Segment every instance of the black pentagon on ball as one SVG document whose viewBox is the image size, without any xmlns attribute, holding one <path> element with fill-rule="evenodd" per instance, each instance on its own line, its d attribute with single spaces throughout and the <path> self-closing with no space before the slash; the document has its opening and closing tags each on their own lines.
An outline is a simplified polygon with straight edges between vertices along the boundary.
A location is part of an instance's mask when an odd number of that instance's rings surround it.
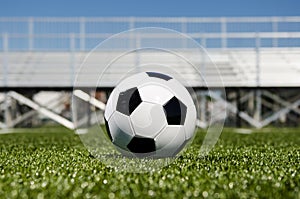
<svg viewBox="0 0 300 199">
<path fill-rule="evenodd" d="M 134 88 L 132 88 L 120 93 L 118 99 L 116 110 L 119 112 L 124 114 L 128 116 L 138 107 L 138 105 L 142 103 L 142 101 L 138 90 L 135 86 Z"/>
<path fill-rule="evenodd" d="M 169 80 L 173 78 L 169 76 L 161 73 L 153 72 L 146 72 L 149 77 L 153 77 L 161 79 L 168 81 Z"/>
<path fill-rule="evenodd" d="M 142 137 L 134 136 L 136 137 L 133 137 L 129 144 L 128 143 L 127 147 L 131 152 L 136 153 L 150 153 L 155 151 L 156 150 L 155 143 L 154 139 Z"/>
<path fill-rule="evenodd" d="M 187 111 L 187 107 L 178 99 L 175 96 L 171 99 L 163 106 L 165 114 L 166 114 L 167 121 L 169 125 L 183 125 L 185 121 Z"/>
<path fill-rule="evenodd" d="M 104 118 L 105 122 L 105 125 L 108 138 L 109 136 L 110 141 L 113 141 L 109 126 L 108 121 L 107 122 L 106 118 Z"/>
</svg>

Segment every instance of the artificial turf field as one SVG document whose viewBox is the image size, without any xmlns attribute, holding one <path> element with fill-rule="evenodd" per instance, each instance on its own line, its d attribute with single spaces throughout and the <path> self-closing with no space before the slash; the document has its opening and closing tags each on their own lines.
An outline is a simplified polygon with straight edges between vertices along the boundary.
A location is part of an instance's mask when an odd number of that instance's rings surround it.
<svg viewBox="0 0 300 199">
<path fill-rule="evenodd" d="M 82 144 L 79 137 L 72 132 L 61 127 L 45 127 L 27 130 L 22 133 L 0 135 L 0 198 L 116 198 L 243 198 L 300 198 L 300 128 L 268 128 L 260 130 L 255 130 L 250 134 L 242 134 L 234 133 L 235 129 L 225 129 L 213 150 L 204 159 L 196 156 L 205 132 L 199 132 L 190 148 L 172 164 L 155 173 L 120 173 L 108 168 L 98 160 L 90 157 L 88 152 Z"/>
</svg>

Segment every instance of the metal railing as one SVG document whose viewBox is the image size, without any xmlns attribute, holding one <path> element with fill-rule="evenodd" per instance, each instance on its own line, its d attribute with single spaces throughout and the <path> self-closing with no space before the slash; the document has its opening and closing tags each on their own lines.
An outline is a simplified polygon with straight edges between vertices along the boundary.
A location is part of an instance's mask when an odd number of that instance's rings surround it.
<svg viewBox="0 0 300 199">
<path fill-rule="evenodd" d="M 207 48 L 255 48 L 259 47 L 268 48 L 276 48 L 287 47 L 289 48 L 300 47 L 300 17 L 257 17 L 203 18 L 172 18 L 168 17 L 164 18 L 126 17 L 92 18 L 60 18 L 57 17 L 53 18 L 0 18 L 0 51 L 65 51 L 73 48 L 77 51 L 87 51 L 91 49 L 111 35 L 134 28 L 151 27 L 159 27 L 172 29 L 187 34 Z M 139 42 L 143 42 L 143 38 L 160 37 L 163 39 L 168 38 L 168 35 L 158 35 L 152 34 L 148 36 L 145 35 L 141 37 Z M 123 41 L 125 46 L 129 42 L 124 42 L 127 38 Z M 182 46 L 173 46 L 177 48 Z M 177 45 L 185 45 L 180 43 Z"/>
</svg>

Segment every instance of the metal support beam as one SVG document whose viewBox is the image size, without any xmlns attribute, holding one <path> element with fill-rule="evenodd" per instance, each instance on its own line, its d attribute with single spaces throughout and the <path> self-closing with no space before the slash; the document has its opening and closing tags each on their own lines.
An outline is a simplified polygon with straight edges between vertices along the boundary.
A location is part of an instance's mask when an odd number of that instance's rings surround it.
<svg viewBox="0 0 300 199">
<path fill-rule="evenodd" d="M 10 107 L 10 100 L 11 100 L 9 95 L 6 92 L 5 94 L 5 107 L 4 114 L 5 124 L 6 128 L 11 125 L 12 119 Z"/>
<path fill-rule="evenodd" d="M 81 90 L 75 90 L 73 93 L 73 95 L 79 98 L 84 101 L 88 102 L 92 105 L 99 109 L 104 111 L 106 106 L 104 103 L 91 96 L 87 93 Z"/>
<path fill-rule="evenodd" d="M 292 110 L 299 107 L 300 105 L 300 100 L 297 100 L 297 101 L 284 108 L 277 112 L 272 115 L 263 121 L 261 123 L 261 127 L 263 127 L 278 119 L 281 115 L 285 115 Z"/>
<path fill-rule="evenodd" d="M 284 100 L 278 96 L 271 93 L 272 92 L 267 91 L 263 91 L 263 95 L 267 96 L 268 97 L 278 103 L 286 107 L 290 106 L 291 104 L 291 103 Z M 294 109 L 290 110 L 294 112 L 299 115 L 300 115 L 300 109 L 296 108 Z"/>
<path fill-rule="evenodd" d="M 24 121 L 37 115 L 37 111 L 36 110 L 32 110 L 28 112 L 20 116 L 19 116 L 10 123 L 11 124 L 6 127 L 8 128 L 12 128 Z"/>
<path fill-rule="evenodd" d="M 250 116 L 246 113 L 242 111 L 239 110 L 236 106 L 220 97 L 221 96 L 216 95 L 212 92 L 211 91 L 210 97 L 215 98 L 213 99 L 218 100 L 222 103 L 224 103 L 224 105 L 227 109 L 228 110 L 244 120 L 245 121 L 249 123 L 251 125 L 257 128 L 261 128 L 261 123 L 255 120 Z"/>
<path fill-rule="evenodd" d="M 74 129 L 74 124 L 70 121 L 63 117 L 44 107 L 41 106 L 35 102 L 16 92 L 12 91 L 10 93 L 9 91 L 9 96 L 26 105 L 40 113 L 46 116 L 64 126 L 70 129 Z"/>
<path fill-rule="evenodd" d="M 98 119 L 96 115 L 97 115 L 97 111 L 96 114 L 92 114 L 90 109 L 90 105 L 94 106 L 100 110 L 103 111 L 105 110 L 106 106 L 104 103 L 93 97 L 88 93 L 85 92 L 81 90 L 75 90 L 72 95 L 84 101 L 85 102 L 87 102 L 87 115 L 83 116 L 85 117 L 79 118 L 77 116 L 77 110 L 78 112 L 76 105 L 73 104 L 73 119 L 75 128 L 80 126 L 84 124 L 86 124 L 90 125 L 90 124 L 95 122 Z"/>
<path fill-rule="evenodd" d="M 12 128 L 26 120 L 27 120 L 33 117 L 37 116 L 38 112 L 36 110 L 32 110 L 30 111 L 18 116 L 12 120 L 9 126 L 6 126 L 6 128 Z M 54 109 L 61 104 L 61 102 L 65 100 L 65 99 L 60 96 L 58 96 L 58 97 L 51 100 L 47 102 L 47 109 Z"/>
<path fill-rule="evenodd" d="M 241 111 L 242 107 L 241 106 L 241 93 L 240 89 L 237 89 L 236 100 L 236 109 L 237 109 L 235 113 L 236 113 L 236 126 L 240 128 L 242 125 L 242 121 L 240 116 L 239 118 L 239 115 Z"/>
<path fill-rule="evenodd" d="M 259 89 L 255 91 L 256 104 L 254 105 L 256 105 L 255 108 L 254 119 L 258 121 L 261 121 L 262 109 L 262 101 L 261 97 L 262 98 L 261 92 Z"/>
<path fill-rule="evenodd" d="M 207 113 L 206 106 L 206 97 L 202 92 L 200 95 L 200 120 L 204 122 L 205 124 L 207 120 L 206 119 L 206 111 Z"/>
</svg>

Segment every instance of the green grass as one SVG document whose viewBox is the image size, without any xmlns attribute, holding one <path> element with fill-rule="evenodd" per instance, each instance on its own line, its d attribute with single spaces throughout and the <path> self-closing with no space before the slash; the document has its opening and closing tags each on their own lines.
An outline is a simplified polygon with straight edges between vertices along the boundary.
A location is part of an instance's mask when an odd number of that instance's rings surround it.
<svg viewBox="0 0 300 199">
<path fill-rule="evenodd" d="M 300 129 L 283 129 L 269 128 L 255 131 L 248 135 L 233 133 L 234 129 L 225 129 L 215 147 L 206 158 L 196 157 L 202 138 L 201 133 L 195 138 L 194 142 L 187 152 L 170 165 L 164 168 L 160 172 L 139 174 L 135 173 L 120 173 L 108 168 L 96 159 L 92 158 L 81 143 L 80 139 L 70 131 L 60 127 L 47 127 L 49 128 L 32 129 L 30 133 L 24 133 L 0 135 L 0 198 L 129 198 L 194 198 L 202 197 L 213 198 L 300 198 Z"/>
</svg>

